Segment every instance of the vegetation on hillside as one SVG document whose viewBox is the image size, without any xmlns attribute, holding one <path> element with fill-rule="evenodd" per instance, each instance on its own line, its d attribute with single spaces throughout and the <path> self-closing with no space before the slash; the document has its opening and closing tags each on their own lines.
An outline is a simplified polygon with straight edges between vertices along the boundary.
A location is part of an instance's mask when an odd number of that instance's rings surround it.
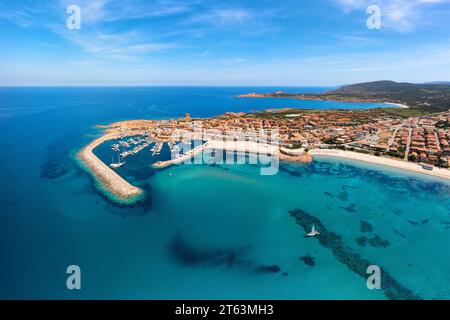
<svg viewBox="0 0 450 320">
<path fill-rule="evenodd" d="M 304 94 L 277 92 L 268 94 L 260 94 L 259 97 L 278 98 L 291 98 L 309 100 L 329 100 L 351 102 L 386 102 L 404 104 L 410 107 L 410 111 L 394 111 L 401 116 L 413 116 L 422 115 L 435 112 L 446 111 L 450 109 L 450 85 L 445 83 L 440 83 L 436 84 L 432 83 L 424 84 L 400 83 L 392 81 L 375 81 L 344 86 L 335 90 L 320 94 Z M 252 94 L 239 96 L 242 97 L 252 97 Z"/>
</svg>

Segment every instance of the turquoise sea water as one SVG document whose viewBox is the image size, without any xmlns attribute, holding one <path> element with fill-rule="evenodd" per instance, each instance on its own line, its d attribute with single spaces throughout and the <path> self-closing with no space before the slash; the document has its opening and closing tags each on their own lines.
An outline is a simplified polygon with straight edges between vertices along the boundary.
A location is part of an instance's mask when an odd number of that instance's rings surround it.
<svg viewBox="0 0 450 320">
<path fill-rule="evenodd" d="M 281 88 L 0 88 L 0 182 L 0 298 L 121 298 L 188 299 L 209 298 L 338 299 L 386 299 L 383 290 L 368 291 L 365 279 L 339 261 L 332 250 L 323 246 L 315 239 L 305 238 L 303 230 L 287 212 L 294 208 L 300 208 L 319 219 L 329 231 L 339 235 L 348 250 L 379 266 L 404 287 L 425 299 L 450 298 L 450 259 L 450 185 L 443 181 L 361 163 L 321 158 L 308 165 L 283 163 L 276 176 L 261 176 L 257 165 L 184 165 L 157 171 L 151 169 L 144 154 L 129 159 L 121 174 L 147 191 L 147 201 L 136 207 L 120 207 L 110 202 L 94 188 L 91 178 L 73 160 L 74 153 L 100 133 L 93 126 L 123 119 L 150 118 L 159 119 L 185 115 L 186 111 L 199 118 L 231 111 L 259 110 L 273 107 L 360 108 L 374 106 L 363 104 L 321 103 L 290 100 L 232 99 L 234 94 L 266 90 L 270 92 Z M 79 292 L 66 290 L 66 266 L 78 264 L 82 272 L 82 288 Z M 283 88 L 283 90 L 319 92 L 324 88 Z M 107 149 L 98 148 L 97 153 L 109 160 Z"/>
</svg>

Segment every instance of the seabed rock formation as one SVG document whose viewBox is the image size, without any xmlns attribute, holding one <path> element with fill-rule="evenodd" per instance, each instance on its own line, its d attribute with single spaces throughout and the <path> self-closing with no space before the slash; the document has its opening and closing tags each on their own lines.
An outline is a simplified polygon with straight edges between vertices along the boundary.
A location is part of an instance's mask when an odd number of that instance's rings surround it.
<svg viewBox="0 0 450 320">
<path fill-rule="evenodd" d="M 365 259 L 344 244 L 340 236 L 332 232 L 327 230 L 320 220 L 301 209 L 297 208 L 289 211 L 290 215 L 294 218 L 297 224 L 303 228 L 305 232 L 309 232 L 312 224 L 321 232 L 317 239 L 322 246 L 331 250 L 336 259 L 347 266 L 352 271 L 365 278 L 367 277 L 366 271 L 368 266 L 373 265 L 369 261 Z M 416 294 L 411 290 L 403 286 L 399 283 L 386 271 L 382 269 L 381 288 L 388 299 L 399 300 L 418 300 L 422 298 Z"/>
<path fill-rule="evenodd" d="M 369 222 L 365 221 L 361 221 L 360 224 L 360 228 L 361 232 L 365 233 L 367 232 L 371 232 L 373 231 L 373 227 L 372 226 Z"/>
<path fill-rule="evenodd" d="M 275 264 L 261 264 L 249 259 L 248 257 L 248 253 L 243 251 L 241 248 L 229 248 L 225 249 L 219 248 L 208 248 L 196 247 L 187 242 L 178 232 L 168 245 L 169 254 L 180 264 L 187 267 L 221 267 L 219 266 L 249 271 L 259 274 L 276 274 L 281 272 L 282 268 Z"/>
<path fill-rule="evenodd" d="M 300 257 L 299 256 L 299 260 L 303 261 L 305 264 L 311 267 L 315 265 L 315 261 L 313 257 L 309 255 L 304 256 Z"/>
<path fill-rule="evenodd" d="M 371 239 L 365 236 L 362 236 L 355 239 L 357 243 L 359 246 L 363 246 L 370 245 L 371 247 L 378 248 L 385 248 L 389 246 L 390 246 L 390 242 L 387 240 L 383 239 L 379 236 L 378 235 L 374 235 Z"/>
</svg>

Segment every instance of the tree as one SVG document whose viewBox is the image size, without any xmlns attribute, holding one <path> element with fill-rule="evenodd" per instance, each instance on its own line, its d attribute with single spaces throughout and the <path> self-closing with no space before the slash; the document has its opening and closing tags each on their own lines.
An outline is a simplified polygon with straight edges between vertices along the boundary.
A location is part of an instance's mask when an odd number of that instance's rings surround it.
<svg viewBox="0 0 450 320">
<path fill-rule="evenodd" d="M 448 167 L 448 163 L 446 159 L 442 158 L 439 158 L 437 162 L 436 161 L 436 166 L 444 168 L 447 168 Z"/>
</svg>

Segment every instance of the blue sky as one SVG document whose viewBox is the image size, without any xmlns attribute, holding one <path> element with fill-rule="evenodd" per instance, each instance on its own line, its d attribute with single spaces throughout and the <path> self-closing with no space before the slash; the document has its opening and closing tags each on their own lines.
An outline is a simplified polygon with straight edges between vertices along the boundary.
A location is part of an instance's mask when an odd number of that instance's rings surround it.
<svg viewBox="0 0 450 320">
<path fill-rule="evenodd" d="M 400 81 L 420 82 L 450 79 L 450 0 L 250 0 L 183 0 L 57 0 L 53 1 L 23 0 L 0 0 L 0 85 L 277 85 L 293 85 L 326 86 L 384 79 Z M 81 7 L 81 30 L 70 30 L 66 27 L 67 7 L 73 4 Z M 381 8 L 381 30 L 369 30 L 366 25 L 368 6 L 374 4 Z"/>
</svg>

